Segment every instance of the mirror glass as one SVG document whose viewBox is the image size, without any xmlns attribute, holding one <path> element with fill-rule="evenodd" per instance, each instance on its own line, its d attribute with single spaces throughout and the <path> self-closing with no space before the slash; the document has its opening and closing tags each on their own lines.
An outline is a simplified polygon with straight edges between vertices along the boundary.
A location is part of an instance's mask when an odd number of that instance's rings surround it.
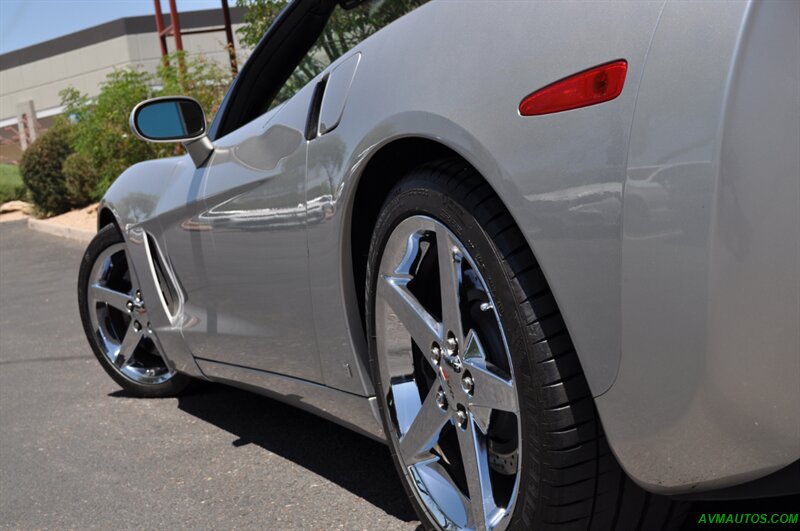
<svg viewBox="0 0 800 531">
<path fill-rule="evenodd" d="M 203 111 L 201 107 L 196 101 L 182 98 L 171 98 L 147 102 L 137 109 L 134 118 L 134 125 L 139 135 L 149 140 L 164 141 L 177 141 L 196 138 L 204 134 L 206 125 Z"/>
</svg>

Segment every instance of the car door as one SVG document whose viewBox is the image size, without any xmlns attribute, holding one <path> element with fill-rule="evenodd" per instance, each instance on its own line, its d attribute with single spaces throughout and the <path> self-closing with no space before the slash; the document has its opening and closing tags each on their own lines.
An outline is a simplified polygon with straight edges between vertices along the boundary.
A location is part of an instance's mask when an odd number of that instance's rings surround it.
<svg viewBox="0 0 800 531">
<path fill-rule="evenodd" d="M 301 91 L 286 103 L 214 142 L 215 151 L 207 165 L 200 187 L 203 208 L 182 229 L 193 233 L 200 251 L 193 253 L 196 283 L 188 293 L 194 315 L 183 329 L 184 338 L 195 357 L 281 373 L 314 381 L 321 380 L 312 320 L 308 276 L 304 189 L 306 145 L 303 132 L 311 96 L 309 91 Z"/>
<path fill-rule="evenodd" d="M 308 83 L 320 70 L 299 80 L 291 71 L 298 71 L 334 8 L 337 1 L 308 2 L 294 1 L 281 11 L 248 60 L 223 101 L 208 134 L 214 145 L 213 154 L 196 169 L 182 171 L 186 199 L 181 207 L 159 217 L 169 263 L 177 279 L 181 303 L 177 327 L 187 347 L 196 358 L 278 373 L 316 382 L 322 381 L 308 283 L 305 193 L 306 140 L 304 132 L 316 85 Z"/>
<path fill-rule="evenodd" d="M 341 119 L 347 92 L 360 58 L 340 43 L 354 44 L 426 0 L 350 2 L 353 12 L 346 15 L 334 0 L 317 3 L 292 2 L 276 19 L 244 68 L 222 106 L 221 119 L 215 120 L 211 135 L 220 130 L 224 135 L 214 141 L 215 151 L 205 165 L 196 171 L 188 189 L 187 208 L 164 218 L 164 238 L 185 295 L 181 332 L 194 357 L 328 383 L 322 374 L 309 281 L 308 220 L 327 216 L 326 199 L 317 195 L 306 205 L 306 161 L 309 141 L 334 129 Z M 349 367 L 337 357 L 324 370 L 353 377 Z M 350 389 L 352 382 L 342 385 L 334 378 L 330 384 Z M 362 27 L 354 33 L 352 20 L 361 20 Z M 282 101 L 266 114 L 261 110 Z M 349 55 L 330 67 L 342 54 Z"/>
</svg>

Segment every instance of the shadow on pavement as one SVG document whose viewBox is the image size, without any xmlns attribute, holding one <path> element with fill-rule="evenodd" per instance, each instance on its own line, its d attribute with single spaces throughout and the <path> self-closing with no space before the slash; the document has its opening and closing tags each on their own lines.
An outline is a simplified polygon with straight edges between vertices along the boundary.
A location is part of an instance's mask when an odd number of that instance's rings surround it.
<svg viewBox="0 0 800 531">
<path fill-rule="evenodd" d="M 179 398 L 178 403 L 181 410 L 218 427 L 238 437 L 232 444 L 237 447 L 254 444 L 293 462 L 348 490 L 394 517 L 407 522 L 416 521 L 417 517 L 408 501 L 386 447 L 380 443 L 297 408 L 260 395 L 220 384 L 204 382 L 195 392 Z M 702 514 L 722 513 L 727 514 L 764 514 L 797 513 L 800 509 L 800 496 L 728 501 L 694 501 L 682 529 L 695 529 L 708 528 L 709 524 L 699 521 Z M 111 396 L 129 396 L 121 390 Z M 734 525 L 741 529 L 748 526 Z"/>
<path fill-rule="evenodd" d="M 418 520 L 407 499 L 386 446 L 312 414 L 263 396 L 219 384 L 207 384 L 200 392 L 179 398 L 179 408 L 238 437 L 233 444 L 237 447 L 254 444 L 301 466 L 348 490 L 394 517 L 407 522 Z"/>
</svg>

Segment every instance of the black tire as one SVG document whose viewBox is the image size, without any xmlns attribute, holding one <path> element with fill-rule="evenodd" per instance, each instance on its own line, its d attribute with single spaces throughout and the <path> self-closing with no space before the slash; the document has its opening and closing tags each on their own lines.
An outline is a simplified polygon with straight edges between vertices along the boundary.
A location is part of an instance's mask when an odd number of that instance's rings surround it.
<svg viewBox="0 0 800 531">
<path fill-rule="evenodd" d="M 406 217 L 421 214 L 440 220 L 468 247 L 491 290 L 511 352 L 519 393 L 523 452 L 519 494 L 509 529 L 642 530 L 679 529 L 690 507 L 644 491 L 626 476 L 610 451 L 576 353 L 547 282 L 519 228 L 498 197 L 475 169 L 460 160 L 443 160 L 416 168 L 393 188 L 382 207 L 372 237 L 367 266 L 366 313 L 372 375 L 387 435 L 390 425 L 376 357 L 375 322 L 376 274 L 386 242 L 393 229 Z M 426 528 L 435 528 L 414 494 L 392 443 L 390 449 L 410 501 Z"/>
<path fill-rule="evenodd" d="M 128 393 L 140 397 L 167 397 L 176 396 L 185 391 L 193 379 L 187 375 L 176 373 L 166 381 L 158 384 L 142 384 L 127 377 L 114 367 L 104 353 L 96 335 L 94 334 L 89 313 L 88 290 L 92 268 L 103 251 L 114 245 L 124 241 L 122 236 L 114 225 L 107 225 L 100 230 L 87 247 L 80 265 L 78 285 L 78 301 L 80 315 L 84 331 L 95 356 L 108 375 Z"/>
</svg>

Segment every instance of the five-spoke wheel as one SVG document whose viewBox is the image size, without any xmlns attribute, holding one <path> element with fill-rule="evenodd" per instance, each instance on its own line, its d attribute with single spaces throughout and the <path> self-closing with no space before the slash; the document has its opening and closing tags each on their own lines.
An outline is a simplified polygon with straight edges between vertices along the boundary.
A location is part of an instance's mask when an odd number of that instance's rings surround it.
<svg viewBox="0 0 800 531">
<path fill-rule="evenodd" d="M 128 391 L 141 396 L 162 396 L 175 394 L 184 388 L 189 381 L 189 377 L 178 374 L 169 368 L 163 355 L 157 338 L 153 332 L 145 298 L 140 288 L 124 243 L 115 226 L 109 225 L 101 230 L 88 247 L 81 265 L 78 293 L 81 316 L 86 334 L 98 359 L 109 374 Z"/>
<path fill-rule="evenodd" d="M 441 528 L 498 529 L 504 527 L 516 501 L 520 455 L 519 405 L 508 348 L 491 293 L 472 255 L 445 225 L 430 217 L 417 215 L 406 218 L 393 229 L 385 245 L 377 279 L 375 307 L 376 352 L 382 392 L 391 415 L 390 435 L 397 446 L 398 456 L 412 480 L 418 498 Z"/>
<path fill-rule="evenodd" d="M 158 384 L 167 380 L 174 375 L 166 366 L 151 335 L 150 324 L 147 311 L 141 292 L 135 285 L 123 243 L 117 243 L 106 248 L 97 258 L 92 269 L 88 291 L 88 305 L 92 327 L 107 358 L 122 375 L 138 383 L 147 384 Z"/>
</svg>

